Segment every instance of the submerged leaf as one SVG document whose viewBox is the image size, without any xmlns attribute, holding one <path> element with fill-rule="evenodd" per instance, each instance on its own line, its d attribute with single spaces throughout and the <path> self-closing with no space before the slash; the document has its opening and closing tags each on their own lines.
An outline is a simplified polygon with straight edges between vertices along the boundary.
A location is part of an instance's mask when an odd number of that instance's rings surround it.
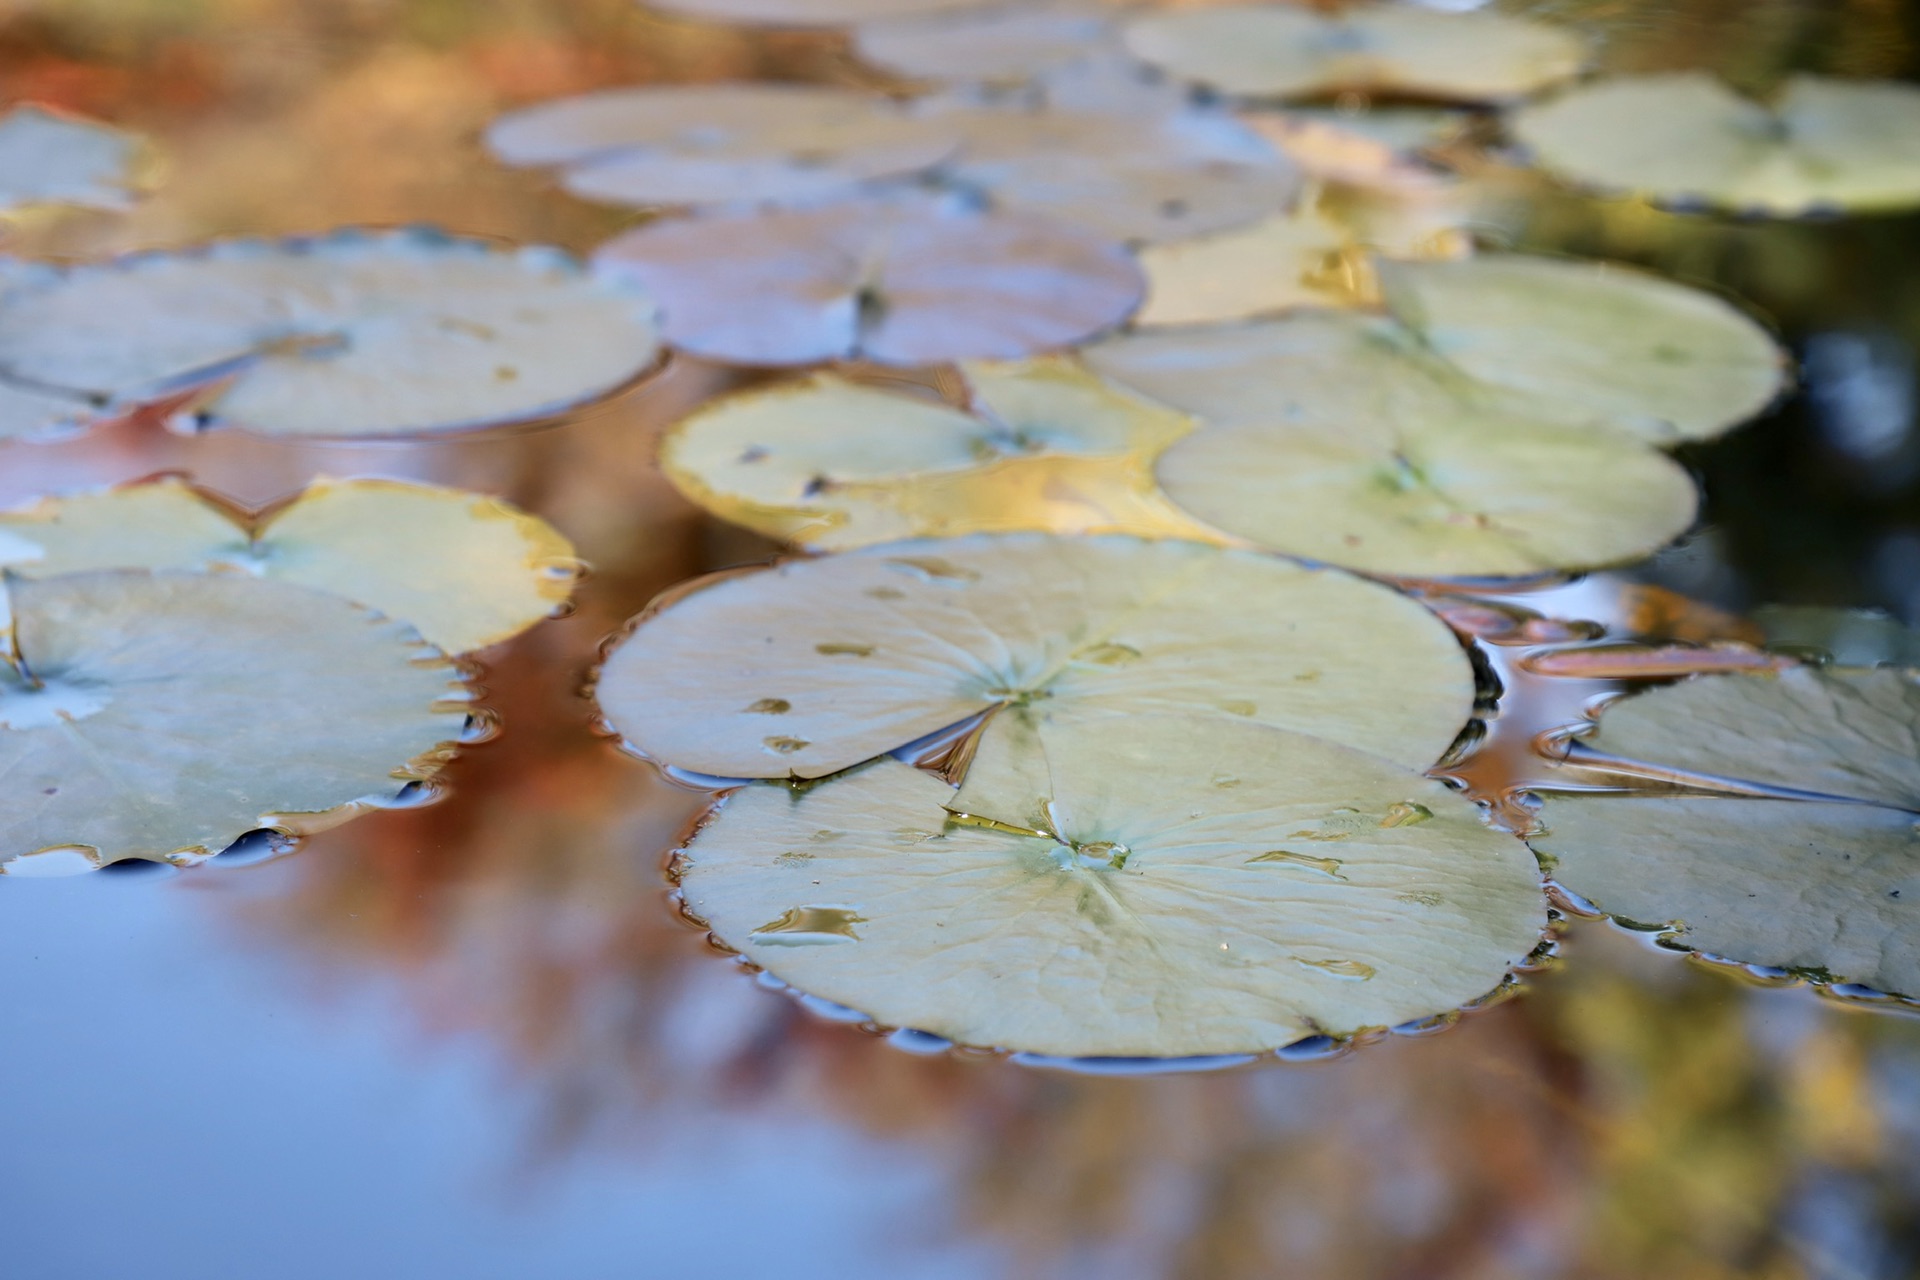
<svg viewBox="0 0 1920 1280">
<path fill-rule="evenodd" d="M 0 212 L 44 205 L 69 205 L 117 211 L 130 207 L 138 189 L 137 174 L 148 148 L 140 137 L 94 122 L 28 105 L 13 108 L 0 115 Z"/>
<path fill-rule="evenodd" d="M 1175 1056 L 1260 1052 L 1312 1035 L 1344 1035 L 1450 1012 L 1488 993 L 1538 945 L 1547 914 L 1538 871 L 1519 841 L 1485 827 L 1470 802 L 1390 762 L 1277 729 L 1172 716 L 1144 716 L 1117 729 L 1096 725 L 1043 729 L 1045 772 L 1034 780 L 1054 825 L 1038 836 L 947 818 L 954 793 L 936 778 L 887 759 L 795 798 L 784 788 L 754 785 L 732 794 L 681 855 L 685 903 L 728 945 L 800 989 L 861 1011 L 883 1024 L 918 1028 L 966 1044 L 1059 1055 Z M 1421 822 L 1393 820 L 1417 808 Z"/>
<path fill-rule="evenodd" d="M 1511 122 L 1514 133 L 1546 170 L 1573 182 L 1674 203 L 1703 203 L 1743 213 L 1790 217 L 1822 210 L 1887 211 L 1920 206 L 1920 88 L 1904 83 L 1793 76 L 1768 105 L 1744 98 L 1706 72 L 1681 72 L 1600 80 L 1519 112 Z"/>
<path fill-rule="evenodd" d="M 1556 860 L 1555 878 L 1603 911 L 1630 921 L 1667 922 L 1681 945 L 1740 962 L 1808 972 L 1920 997 L 1920 779 L 1920 676 L 1902 669 L 1799 668 L 1770 675 L 1703 676 L 1610 706 L 1588 744 L 1607 755 L 1694 780 L 1695 789 L 1729 794 L 1545 794 L 1536 848 Z M 1778 788 L 1819 798 L 1750 798 L 1737 792 Z"/>
<path fill-rule="evenodd" d="M 804 200 L 835 194 L 867 180 L 912 173 L 938 163 L 957 147 L 957 135 L 937 122 L 908 114 L 885 96 L 843 88 L 798 84 L 658 85 L 611 90 L 541 104 L 502 116 L 488 130 L 487 143 L 497 157 L 514 166 L 561 166 L 567 189 L 582 197 L 622 204 L 661 205 Z"/>
<path fill-rule="evenodd" d="M 1420 768 L 1434 761 L 1463 727 L 1474 695 L 1470 666 L 1451 633 L 1430 612 L 1396 592 L 1335 572 L 1188 542 L 1011 534 L 888 544 L 718 581 L 647 616 L 609 656 L 597 692 L 605 715 L 636 748 L 662 763 L 725 777 L 822 777 L 997 707 L 1038 703 L 1108 716 L 1171 710 L 1308 731 Z M 772 698 L 787 706 L 779 715 L 754 710 Z"/>
<path fill-rule="evenodd" d="M 1124 320 L 1139 302 L 1143 286 L 1138 266 L 1120 245 L 1050 219 L 980 211 L 943 198 L 905 197 L 827 204 L 800 210 L 767 210 L 662 220 L 604 244 L 595 259 L 606 274 L 633 279 L 660 299 L 667 340 L 692 354 L 745 364 L 797 365 L 858 356 L 884 364 L 917 365 L 968 359 L 1012 359 L 1079 342 Z"/>
<path fill-rule="evenodd" d="M 1768 605 L 1754 610 L 1751 615 L 1769 647 L 1807 655 L 1846 666 L 1890 665 L 1920 668 L 1920 633 L 1882 612 L 1814 606 Z"/>
<path fill-rule="evenodd" d="M 385 480 L 316 480 L 289 502 L 253 520 L 180 479 L 166 478 L 85 494 L 45 499 L 16 512 L 0 513 L 0 567 L 32 578 L 107 568 L 238 572 L 285 580 L 342 596 L 413 625 L 429 642 L 450 653 L 466 652 L 506 639 L 552 613 L 569 599 L 578 568 L 571 545 L 549 525 L 494 498 L 456 490 Z"/>
<path fill-rule="evenodd" d="M 1392 93 L 1462 101 L 1495 101 L 1522 96 L 1577 74 L 1587 58 L 1583 40 L 1567 29 L 1496 14 L 1442 14 L 1411 7 L 1361 4 L 1329 17 L 1287 5 L 1246 5 L 1154 14 L 1134 20 L 1124 32 L 1127 45 L 1138 57 L 1175 75 L 1230 94 L 1267 98 L 1303 98 L 1345 91 Z"/>
<path fill-rule="evenodd" d="M 544 248 L 511 249 L 413 228 L 400 231 L 341 231 L 313 239 L 224 241 L 190 251 L 146 253 L 66 270 L 41 269 L 0 293 L 0 380 L 22 390 L 61 393 L 73 402 L 66 418 L 83 420 L 107 409 L 151 403 L 200 386 L 206 420 L 275 435 L 340 436 L 394 435 L 476 428 L 551 415 L 611 391 L 654 363 L 657 347 L 652 303 L 630 287 L 593 279 L 568 255 Z"/>
<path fill-rule="evenodd" d="M 1192 427 L 1191 419 L 1125 395 L 1067 359 L 1045 358 L 1012 365 L 975 365 L 968 371 L 981 410 L 970 413 L 911 396 L 874 389 L 831 375 L 732 396 L 687 418 L 668 433 L 659 450 L 662 468 L 676 487 L 706 510 L 767 535 L 815 549 L 841 549 L 908 537 L 1028 530 L 1051 532 L 1125 532 L 1157 536 L 1211 536 L 1160 497 L 1151 473 L 1152 456 Z"/>
<path fill-rule="evenodd" d="M 109 571 L 10 582 L 14 660 L 0 669 L 0 869 L 8 860 L 56 849 L 79 848 L 96 864 L 127 858 L 166 860 L 215 854 L 246 832 L 362 800 L 390 798 L 410 780 L 431 776 L 461 732 L 468 706 L 458 673 L 402 623 L 381 620 L 337 597 L 286 583 L 194 574 Z"/>
</svg>

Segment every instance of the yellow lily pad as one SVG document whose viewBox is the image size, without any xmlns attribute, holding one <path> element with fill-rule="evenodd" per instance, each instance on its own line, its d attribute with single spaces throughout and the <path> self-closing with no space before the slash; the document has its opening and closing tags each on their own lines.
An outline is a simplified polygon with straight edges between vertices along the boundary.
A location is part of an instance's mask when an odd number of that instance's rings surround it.
<svg viewBox="0 0 1920 1280">
<path fill-rule="evenodd" d="M 1378 285 L 1368 256 L 1349 231 L 1311 205 L 1249 226 L 1190 240 L 1148 246 L 1139 255 L 1148 280 L 1147 300 L 1135 318 L 1136 327 L 1150 327 L 1210 323 L 1251 318 L 1306 307 L 1358 306 L 1378 301 Z"/>
</svg>

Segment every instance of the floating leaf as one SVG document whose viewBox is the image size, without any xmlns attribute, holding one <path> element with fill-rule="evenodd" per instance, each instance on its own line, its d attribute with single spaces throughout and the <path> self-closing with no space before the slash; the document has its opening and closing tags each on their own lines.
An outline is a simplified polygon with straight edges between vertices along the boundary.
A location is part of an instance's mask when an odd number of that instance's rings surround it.
<svg viewBox="0 0 1920 1280">
<path fill-rule="evenodd" d="M 675 486 L 701 506 L 730 521 L 814 549 L 839 549 L 910 537 L 1025 530 L 1052 532 L 1128 532 L 1153 536 L 1211 536 L 1161 498 L 1151 473 L 1152 456 L 1192 427 L 1190 418 L 1128 397 L 1066 359 L 1046 358 L 1016 365 L 975 365 L 970 373 L 982 410 L 977 414 L 827 376 L 728 397 L 676 425 L 661 443 L 661 466 Z"/>
<path fill-rule="evenodd" d="M 659 85 L 606 91 L 542 104 L 503 116 L 488 129 L 488 147 L 508 165 L 564 167 L 566 189 L 590 199 L 633 205 L 682 205 L 754 201 L 789 202 L 835 194 L 868 180 L 911 173 L 939 162 L 957 147 L 958 137 L 937 122 L 911 115 L 882 95 L 841 88 L 799 84 Z"/>
<path fill-rule="evenodd" d="M 1062 64 L 1085 58 L 1107 45 L 1114 35 L 1113 8 L 1096 0 L 1028 0 L 1022 3 L 986 8 L 967 8 L 863 23 L 854 30 L 854 47 L 860 57 L 871 64 L 905 76 L 935 80 L 989 81 L 1025 79 Z"/>
<path fill-rule="evenodd" d="M 1245 552 L 1175 541 L 1009 534 L 888 544 L 721 580 L 647 616 L 609 656 L 597 691 L 604 714 L 636 748 L 662 763 L 725 777 L 822 777 L 999 706 L 1045 703 L 1103 715 L 1177 710 L 1305 730 L 1415 766 L 1427 766 L 1449 745 L 1466 720 L 1474 686 L 1466 659 L 1446 627 L 1415 602 L 1374 584 Z M 779 715 L 753 710 L 771 698 L 788 705 Z"/>
<path fill-rule="evenodd" d="M 1587 58 L 1583 40 L 1564 28 L 1493 14 L 1440 14 L 1405 6 L 1355 6 L 1331 17 L 1283 5 L 1244 5 L 1154 14 L 1134 20 L 1123 32 L 1127 45 L 1138 57 L 1174 75 L 1230 94 L 1267 98 L 1302 98 L 1347 91 L 1396 94 L 1472 102 L 1520 97 L 1577 74 Z"/>
<path fill-rule="evenodd" d="M 796 797 L 780 786 L 752 785 L 731 795 L 680 856 L 685 903 L 726 943 L 797 988 L 859 1010 L 883 1024 L 914 1027 L 966 1044 L 1069 1056 L 1168 1056 L 1260 1052 L 1312 1035 L 1344 1035 L 1450 1012 L 1486 994 L 1538 946 L 1547 915 L 1538 870 L 1520 842 L 1484 826 L 1473 805 L 1434 782 L 1377 758 L 1269 727 L 1150 715 L 1109 726 L 1046 729 L 1043 794 L 1055 825 L 1042 836 L 947 820 L 952 790 L 937 779 L 889 759 Z M 1393 814 L 1419 810 L 1421 822 L 1395 822 Z"/>
<path fill-rule="evenodd" d="M 1879 611 L 1807 606 L 1768 605 L 1753 610 L 1752 621 L 1761 628 L 1768 647 L 1802 653 L 1845 666 L 1893 665 L 1920 668 L 1920 633 Z"/>
<path fill-rule="evenodd" d="M 982 7 L 982 0 L 646 0 L 651 7 L 709 20 L 780 27 L 843 26 L 878 20 L 915 16 Z"/>
<path fill-rule="evenodd" d="M 1371 264 L 1349 232 L 1311 206 L 1252 225 L 1191 240 L 1147 247 L 1139 256 L 1148 280 L 1147 300 L 1134 320 L 1140 326 L 1182 325 L 1244 319 L 1303 307 L 1360 305 L 1377 299 L 1377 286 Z"/>
<path fill-rule="evenodd" d="M 1920 791 L 1920 687 L 1913 672 L 1893 669 L 1795 668 L 1776 675 L 1703 676 L 1617 703 L 1605 712 L 1590 747 L 1729 794 L 1543 794 L 1542 832 L 1532 843 L 1556 861 L 1555 878 L 1602 910 L 1632 922 L 1667 923 L 1679 944 L 1740 962 L 1803 971 L 1906 995 L 1920 995 Z M 1736 793 L 1774 787 L 1831 799 L 1749 798 Z"/>
<path fill-rule="evenodd" d="M 17 512 L 0 513 L 0 568 L 35 577 L 109 568 L 238 572 L 285 580 L 339 595 L 411 624 L 429 641 L 449 653 L 465 652 L 506 639 L 554 612 L 568 600 L 579 567 L 570 544 L 546 523 L 491 497 L 449 489 L 385 480 L 316 480 L 290 502 L 256 515 L 233 508 L 181 479 L 171 477 L 84 494 L 44 499 Z"/>
<path fill-rule="evenodd" d="M 1704 72 L 1681 72 L 1600 80 L 1515 114 L 1511 128 L 1544 169 L 1570 181 L 1677 204 L 1703 204 L 1745 213 L 1792 217 L 1825 209 L 1870 212 L 1920 207 L 1920 88 L 1902 83 L 1791 76 L 1769 105 L 1751 101 Z"/>
<path fill-rule="evenodd" d="M 1390 317 L 1307 313 L 1251 324 L 1121 336 L 1089 348 L 1085 358 L 1107 378 L 1219 424 L 1257 422 L 1333 428 L 1375 440 L 1464 417 L 1499 416 L 1549 429 L 1606 427 L 1658 442 L 1712 437 L 1761 409 L 1783 383 L 1784 356 L 1760 326 L 1717 298 L 1635 272 L 1569 261 L 1490 253 L 1459 262 L 1377 262 Z"/>
<path fill-rule="evenodd" d="M 0 862 L 57 849 L 79 848 L 97 865 L 125 858 L 172 860 L 215 854 L 246 832 L 369 798 L 384 798 L 437 770 L 465 723 L 466 693 L 453 666 L 422 646 L 411 627 L 377 618 L 338 597 L 285 583 L 212 575 L 107 571 L 10 582 L 14 650 L 0 674 Z"/>
<path fill-rule="evenodd" d="M 1417 152 L 1455 139 L 1471 117 L 1462 111 L 1425 108 L 1396 108 L 1357 110 L 1296 108 L 1285 111 L 1248 111 L 1238 118 L 1286 153 L 1310 175 L 1324 180 L 1365 185 L 1428 186 L 1443 180 L 1441 175 L 1413 160 Z"/>
<path fill-rule="evenodd" d="M 0 212 L 44 205 L 69 205 L 117 211 L 130 207 L 139 189 L 138 174 L 147 157 L 147 144 L 137 136 L 87 120 L 28 105 L 13 108 L 0 115 Z"/>
<path fill-rule="evenodd" d="M 932 196 L 828 204 L 801 210 L 766 210 L 663 220 L 620 236 L 600 249 L 595 259 L 607 274 L 633 279 L 660 299 L 668 341 L 698 356 L 747 364 L 796 365 L 857 356 L 883 364 L 918 365 L 965 359 L 1012 359 L 1076 343 L 1127 318 L 1144 289 L 1138 267 L 1121 246 L 1054 220 L 982 211 Z"/>
<path fill-rule="evenodd" d="M 155 401 L 194 387 L 205 387 L 204 416 L 211 422 L 276 435 L 343 436 L 411 434 L 488 426 L 550 415 L 611 391 L 649 367 L 657 355 L 652 303 L 630 287 L 593 279 L 568 255 L 546 248 L 517 249 L 417 229 L 398 231 L 341 231 L 313 239 L 224 241 L 191 251 L 145 253 L 99 264 L 35 271 L 0 295 L 0 379 L 17 389 L 71 400 L 71 420 Z"/>
</svg>

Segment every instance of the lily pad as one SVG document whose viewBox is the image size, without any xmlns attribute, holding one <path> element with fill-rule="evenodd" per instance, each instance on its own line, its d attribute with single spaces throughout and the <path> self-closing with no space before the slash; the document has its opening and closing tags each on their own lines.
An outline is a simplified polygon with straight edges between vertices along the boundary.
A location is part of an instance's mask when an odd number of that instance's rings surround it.
<svg viewBox="0 0 1920 1280">
<path fill-rule="evenodd" d="M 643 206 L 746 202 L 794 202 L 836 194 L 865 181 L 917 172 L 939 162 L 957 148 L 957 136 L 936 122 L 912 115 L 880 94 L 826 86 L 794 84 L 662 85 L 612 90 L 541 104 L 503 116 L 488 130 L 487 143 L 496 156 L 512 166 L 561 166 L 567 190 L 590 199 Z"/>
<path fill-rule="evenodd" d="M 429 641 L 449 653 L 467 652 L 509 638 L 566 604 L 579 571 L 570 543 L 544 522 L 486 495 L 395 481 L 318 479 L 290 501 L 258 514 L 240 510 L 179 478 L 169 477 L 95 492 L 41 500 L 16 512 L 0 513 L 0 568 L 33 578 L 107 568 L 235 572 L 283 580 L 330 592 L 410 623 Z"/>
<path fill-rule="evenodd" d="M 795 365 L 858 357 L 884 364 L 919 365 L 966 359 L 1012 359 L 1074 344 L 1123 321 L 1137 305 L 1144 287 L 1138 266 L 1120 245 L 1050 219 L 980 210 L 951 199 L 928 196 L 834 203 L 803 209 L 710 214 L 658 221 L 616 238 L 597 251 L 596 262 L 606 274 L 634 281 L 660 299 L 668 342 L 695 355 L 746 364 Z"/>
<path fill-rule="evenodd" d="M 149 146 L 138 136 L 91 121 L 29 105 L 13 108 L 0 115 L 0 212 L 46 205 L 64 205 L 118 211 L 130 208 L 140 189 L 139 173 L 146 163 Z"/>
<path fill-rule="evenodd" d="M 1879 611 L 1812 606 L 1767 605 L 1751 611 L 1752 622 L 1761 629 L 1767 646 L 1846 666 L 1890 665 L 1920 668 L 1920 632 Z"/>
<path fill-rule="evenodd" d="M 791 28 L 844 26 L 877 20 L 915 16 L 980 7 L 983 0 L 647 0 L 647 6 L 712 21 Z"/>
<path fill-rule="evenodd" d="M 1310 206 L 1247 226 L 1203 237 L 1146 247 L 1139 256 L 1148 280 L 1147 300 L 1134 320 L 1138 327 L 1198 324 L 1245 319 L 1306 307 L 1356 306 L 1378 300 L 1378 288 L 1370 260 L 1349 231 Z"/>
<path fill-rule="evenodd" d="M 1043 729 L 1047 772 L 1037 780 L 1053 825 L 1035 835 L 947 820 L 954 793 L 938 779 L 889 759 L 796 797 L 780 786 L 752 785 L 731 795 L 679 857 L 686 907 L 749 960 L 804 991 L 862 1011 L 880 1023 L 922 1029 L 963 1044 L 1068 1056 L 1174 1056 L 1261 1052 L 1313 1035 L 1344 1035 L 1450 1012 L 1487 994 L 1537 947 L 1547 919 L 1539 872 L 1521 842 L 1485 827 L 1473 805 L 1437 783 L 1377 758 L 1278 729 L 1173 716 L 1141 716 L 1117 731 L 1092 725 Z"/>
<path fill-rule="evenodd" d="M 1247 111 L 1238 118 L 1275 144 L 1310 175 L 1324 180 L 1365 185 L 1430 185 L 1442 179 L 1440 174 L 1416 162 L 1418 153 L 1452 140 L 1461 134 L 1472 117 L 1465 111 L 1429 108 L 1400 107 L 1351 111 L 1334 108 L 1295 108 L 1283 111 Z"/>
<path fill-rule="evenodd" d="M 360 800 L 391 797 L 410 781 L 429 777 L 446 761 L 470 708 L 458 672 L 402 623 L 380 619 L 335 596 L 286 583 L 222 576 L 121 570 L 10 582 L 13 651 L 0 671 L 0 866 L 15 858 L 74 847 L 97 865 L 122 859 L 189 860 L 218 852 L 250 829 L 280 826 Z"/>
<path fill-rule="evenodd" d="M 1492 415 L 1576 432 L 1601 427 L 1657 443 L 1712 438 L 1761 409 L 1784 385 L 1785 356 L 1759 325 L 1716 297 L 1637 273 L 1596 264 L 1489 253 L 1458 262 L 1376 261 L 1389 316 L 1304 313 L 1251 324 L 1121 336 L 1088 348 L 1085 359 L 1112 380 L 1212 422 L 1327 426 L 1375 439 L 1468 416 Z"/>
<path fill-rule="evenodd" d="M 1329 17 L 1291 6 L 1268 3 L 1151 14 L 1126 26 L 1124 40 L 1137 57 L 1174 75 L 1229 94 L 1262 98 L 1304 98 L 1344 92 L 1384 93 L 1468 102 L 1495 102 L 1524 96 L 1579 73 L 1588 56 L 1584 40 L 1568 29 L 1493 13 L 1441 14 L 1406 6 L 1356 5 Z"/>
<path fill-rule="evenodd" d="M 144 253 L 103 263 L 33 272 L 0 295 L 0 380 L 20 390 L 70 400 L 69 419 L 82 421 L 202 387 L 202 420 L 274 435 L 325 436 L 401 435 L 470 429 L 548 416 L 610 392 L 651 366 L 658 354 L 653 303 L 630 286 L 595 279 L 557 249 L 517 249 L 413 228 L 399 231 L 341 231 L 314 239 L 224 241 L 189 251 Z"/>
<path fill-rule="evenodd" d="M 1464 726 L 1474 696 L 1470 666 L 1452 634 L 1426 609 L 1385 587 L 1255 554 L 1178 541 L 1009 534 L 893 543 L 723 579 L 647 615 L 609 655 L 597 693 L 604 714 L 635 748 L 661 763 L 722 777 L 820 777 L 846 768 L 999 706 L 1036 704 L 1107 716 L 1172 711 L 1307 731 L 1419 768 L 1437 759 Z"/>
<path fill-rule="evenodd" d="M 1535 847 L 1554 859 L 1554 878 L 1604 912 L 1635 922 L 1666 925 L 1676 944 L 1729 959 L 1920 997 L 1920 681 L 1911 670 L 1800 667 L 1769 675 L 1704 676 L 1616 703 L 1603 714 L 1589 747 L 1724 794 L 1546 793 Z M 1818 799 L 1768 797 L 1768 789 L 1785 789 Z"/>
<path fill-rule="evenodd" d="M 832 375 L 729 397 L 677 424 L 661 442 L 660 465 L 678 489 L 707 510 L 772 537 L 816 549 L 842 549 L 909 537 L 1029 530 L 1059 533 L 1126 532 L 1152 536 L 1210 536 L 1161 497 L 1151 474 L 1151 458 L 1194 425 L 1186 416 L 1144 403 L 1104 383 L 1074 362 L 1056 357 L 1009 365 L 975 365 L 970 370 L 978 413 L 866 386 Z"/>
<path fill-rule="evenodd" d="M 1704 204 L 1742 213 L 1787 217 L 1826 210 L 1873 212 L 1920 207 L 1920 88 L 1903 83 L 1792 76 L 1768 104 L 1750 100 L 1704 72 L 1683 72 L 1600 80 L 1515 114 L 1510 127 L 1544 169 L 1568 181 L 1674 204 Z"/>
<path fill-rule="evenodd" d="M 854 49 L 865 62 L 904 76 L 934 80 L 1019 81 L 1103 50 L 1115 37 L 1114 6 L 1097 0 L 1023 0 L 986 8 L 967 8 L 863 23 L 853 30 Z"/>
</svg>

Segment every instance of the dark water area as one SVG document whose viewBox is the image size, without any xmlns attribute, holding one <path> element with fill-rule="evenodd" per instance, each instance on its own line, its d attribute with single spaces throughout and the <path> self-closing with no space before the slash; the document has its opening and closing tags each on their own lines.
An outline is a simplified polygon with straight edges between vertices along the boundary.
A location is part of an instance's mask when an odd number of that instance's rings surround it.
<svg viewBox="0 0 1920 1280">
<path fill-rule="evenodd" d="M 584 690 L 604 639 L 657 594 L 697 574 L 770 556 L 770 547 L 691 508 L 652 465 L 659 430 L 741 376 L 680 358 L 663 375 L 557 425 L 418 444 L 291 444 L 231 433 L 176 437 L 137 423 L 66 442 L 0 448 L 0 504 L 177 469 L 247 504 L 271 501 L 318 475 L 385 475 L 495 492 L 554 523 L 593 566 L 572 612 L 481 656 L 486 704 L 505 728 L 454 763 L 442 802 L 372 814 L 279 851 L 252 847 L 188 870 L 146 864 L 64 878 L 1 877 L 0 1275 L 28 1280 L 318 1280 L 322 1277 L 987 1276 L 1891 1280 L 1920 1274 L 1920 1021 L 1679 955 L 1609 923 L 1576 919 L 1523 991 L 1429 1034 L 1391 1036 L 1334 1057 L 1177 1074 L 1062 1069 L 846 1026 L 744 970 L 677 915 L 663 870 L 706 801 L 598 735 Z M 0 87 L 149 130 L 172 154 L 166 186 L 133 214 L 25 226 L 14 251 L 57 256 L 357 223 L 419 222 L 586 249 L 637 218 L 568 198 L 483 156 L 477 130 L 502 108 L 608 83 L 778 75 L 846 82 L 865 76 L 831 40 L 646 20 L 625 0 L 467 5 L 447 0 L 25 0 L 0 7 Z M 1514 170 L 1492 173 L 1491 241 L 1640 263 L 1748 299 L 1800 359 L 1801 391 L 1729 439 L 1683 452 L 1708 495 L 1704 526 L 1650 563 L 1562 588 L 1532 607 L 1629 631 L 1618 593 L 1648 583 L 1737 614 L 1766 603 L 1862 605 L 1920 623 L 1920 218 L 1772 224 L 1691 217 L 1560 193 Z M 1614 69 L 1713 65 L 1754 83 L 1791 68 L 1900 78 L 1920 73 L 1920 16 L 1889 0 L 1664 3 L 1588 0 L 1528 7 L 1598 33 Z"/>
</svg>

